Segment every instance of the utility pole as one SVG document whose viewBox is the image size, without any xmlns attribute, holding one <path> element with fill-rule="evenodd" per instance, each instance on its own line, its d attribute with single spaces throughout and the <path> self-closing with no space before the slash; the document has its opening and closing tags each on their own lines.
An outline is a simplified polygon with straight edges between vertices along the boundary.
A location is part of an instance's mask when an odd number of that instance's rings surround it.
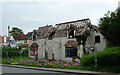
<svg viewBox="0 0 120 75">
<path fill-rule="evenodd" d="M 96 68 L 98 64 L 97 63 L 97 56 L 96 52 L 97 54 L 95 47 L 91 47 L 91 51 L 95 51 L 94 52 L 95 56 L 95 66 Z M 91 52 L 91 53 L 92 53 L 93 52 Z"/>
</svg>

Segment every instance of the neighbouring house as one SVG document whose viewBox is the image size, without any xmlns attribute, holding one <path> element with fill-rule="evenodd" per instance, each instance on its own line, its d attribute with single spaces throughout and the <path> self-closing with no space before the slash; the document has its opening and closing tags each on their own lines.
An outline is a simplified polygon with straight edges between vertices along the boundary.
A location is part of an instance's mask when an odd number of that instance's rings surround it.
<svg viewBox="0 0 120 75">
<path fill-rule="evenodd" d="M 21 45 L 22 49 L 28 48 L 29 44 L 28 34 L 24 35 L 21 39 Z"/>
<path fill-rule="evenodd" d="M 22 32 L 16 35 L 13 35 L 13 37 L 18 45 L 20 45 L 23 49 L 28 47 L 29 43 L 29 41 L 26 35 Z"/>
<path fill-rule="evenodd" d="M 2 44 L 2 47 L 8 46 L 11 47 L 17 47 L 17 49 L 20 45 L 24 50 L 24 48 L 28 48 L 29 42 L 29 41 L 26 35 L 25 34 L 24 35 L 22 31 L 21 33 L 20 33 L 16 35 L 9 35 L 9 38 L 6 36 L 1 37 L 2 41 L 1 46 Z"/>
<path fill-rule="evenodd" d="M 103 51 L 106 46 L 106 40 L 104 36 L 100 33 L 97 27 L 97 26 L 92 25 L 90 20 L 88 19 L 84 19 L 80 20 L 72 21 L 68 22 L 56 24 L 54 27 L 51 25 L 47 25 L 43 27 L 39 27 L 37 30 L 33 30 L 33 32 L 31 32 L 30 31 L 28 39 L 29 37 L 29 57 L 34 58 L 35 58 L 36 52 L 38 56 L 38 59 L 44 59 L 44 58 L 52 60 L 57 60 L 69 62 L 72 62 L 74 58 L 78 57 L 82 58 L 85 54 L 89 53 L 89 54 L 95 51 L 100 52 L 98 51 Z"/>
<path fill-rule="evenodd" d="M 0 36 L 1 47 L 3 47 L 8 45 L 8 39 L 9 39 L 5 34 L 4 36 Z"/>
<path fill-rule="evenodd" d="M 17 47 L 18 49 L 18 45 L 16 44 L 18 44 L 12 35 L 8 37 L 10 38 L 9 39 L 8 46 L 11 47 Z"/>
<path fill-rule="evenodd" d="M 2 36 L 0 34 L 0 48 L 1 46 L 2 40 Z"/>
<path fill-rule="evenodd" d="M 0 36 L 0 41 L 1 39 L 0 43 L 1 41 L 1 47 L 17 47 L 16 43 L 13 37 L 14 36 L 7 37 L 5 34 L 4 36 Z"/>
</svg>

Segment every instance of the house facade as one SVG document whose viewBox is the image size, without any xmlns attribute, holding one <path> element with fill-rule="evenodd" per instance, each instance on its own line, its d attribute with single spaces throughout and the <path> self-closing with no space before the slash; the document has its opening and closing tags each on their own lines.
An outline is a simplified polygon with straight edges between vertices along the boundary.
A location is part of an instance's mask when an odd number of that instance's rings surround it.
<svg viewBox="0 0 120 75">
<path fill-rule="evenodd" d="M 0 34 L 0 48 L 1 46 L 2 40 L 2 36 Z"/>
<path fill-rule="evenodd" d="M 0 42 L 2 47 L 7 47 L 5 46 L 13 47 L 17 47 L 18 48 L 20 46 L 23 48 L 21 49 L 28 48 L 29 42 L 29 41 L 26 35 L 22 32 L 16 35 L 9 35 L 9 39 L 7 36 L 0 36 Z"/>
<path fill-rule="evenodd" d="M 90 53 L 91 48 L 95 48 L 93 49 L 97 51 L 103 51 L 106 46 L 106 40 L 103 35 L 99 32 L 96 26 L 92 25 L 91 26 L 91 21 L 88 19 L 84 19 L 80 20 L 72 21 L 68 22 L 56 24 L 54 27 L 51 25 L 37 28 L 39 29 L 37 30 L 33 30 L 33 31 L 29 37 L 29 57 L 34 58 L 35 58 L 35 55 L 37 55 L 38 59 L 46 59 L 44 58 L 51 60 L 57 60 L 69 62 L 72 62 L 74 58 L 78 57 L 82 58 L 87 52 Z M 86 35 L 87 32 L 89 32 L 89 36 L 88 34 Z M 83 37 L 83 36 L 87 36 L 87 37 Z M 86 38 L 86 40 L 84 39 Z"/>
<path fill-rule="evenodd" d="M 0 36 L 0 43 L 1 47 L 7 46 L 8 44 L 8 38 L 5 34 L 4 36 Z"/>
<path fill-rule="evenodd" d="M 28 48 L 29 42 L 28 38 L 26 36 L 23 32 L 20 33 L 16 35 L 13 35 L 14 40 L 15 38 L 16 43 L 22 47 L 22 49 L 27 48 Z"/>
</svg>

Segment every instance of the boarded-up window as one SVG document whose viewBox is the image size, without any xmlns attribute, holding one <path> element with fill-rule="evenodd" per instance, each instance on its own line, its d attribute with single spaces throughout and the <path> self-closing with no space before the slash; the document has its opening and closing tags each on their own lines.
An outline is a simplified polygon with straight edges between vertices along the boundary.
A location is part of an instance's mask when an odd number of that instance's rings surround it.
<svg viewBox="0 0 120 75">
<path fill-rule="evenodd" d="M 95 36 L 95 43 L 100 43 L 100 36 Z"/>
<path fill-rule="evenodd" d="M 75 47 L 66 47 L 65 50 L 65 57 L 77 57 L 77 48 Z"/>
</svg>

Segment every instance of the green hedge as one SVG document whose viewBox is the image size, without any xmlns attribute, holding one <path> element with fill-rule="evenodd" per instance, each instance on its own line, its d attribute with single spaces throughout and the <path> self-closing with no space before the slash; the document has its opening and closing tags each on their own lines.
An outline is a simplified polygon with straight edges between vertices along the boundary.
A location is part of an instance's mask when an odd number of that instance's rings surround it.
<svg viewBox="0 0 120 75">
<path fill-rule="evenodd" d="M 7 53 L 8 51 L 8 57 L 11 57 L 9 58 L 13 57 L 17 57 L 20 56 L 21 49 L 20 51 L 18 48 L 14 47 L 3 47 L 2 50 L 2 57 L 5 58 L 7 57 L 6 51 Z M 22 56 L 28 56 L 28 48 L 24 50 L 22 54 Z"/>
<path fill-rule="evenodd" d="M 97 53 L 98 66 L 120 66 L 120 47 L 109 47 L 111 48 L 106 48 L 104 51 L 100 52 Z M 95 55 L 93 54 L 89 54 L 91 55 L 85 56 L 81 59 L 81 65 L 86 66 L 94 66 L 95 64 Z"/>
</svg>

